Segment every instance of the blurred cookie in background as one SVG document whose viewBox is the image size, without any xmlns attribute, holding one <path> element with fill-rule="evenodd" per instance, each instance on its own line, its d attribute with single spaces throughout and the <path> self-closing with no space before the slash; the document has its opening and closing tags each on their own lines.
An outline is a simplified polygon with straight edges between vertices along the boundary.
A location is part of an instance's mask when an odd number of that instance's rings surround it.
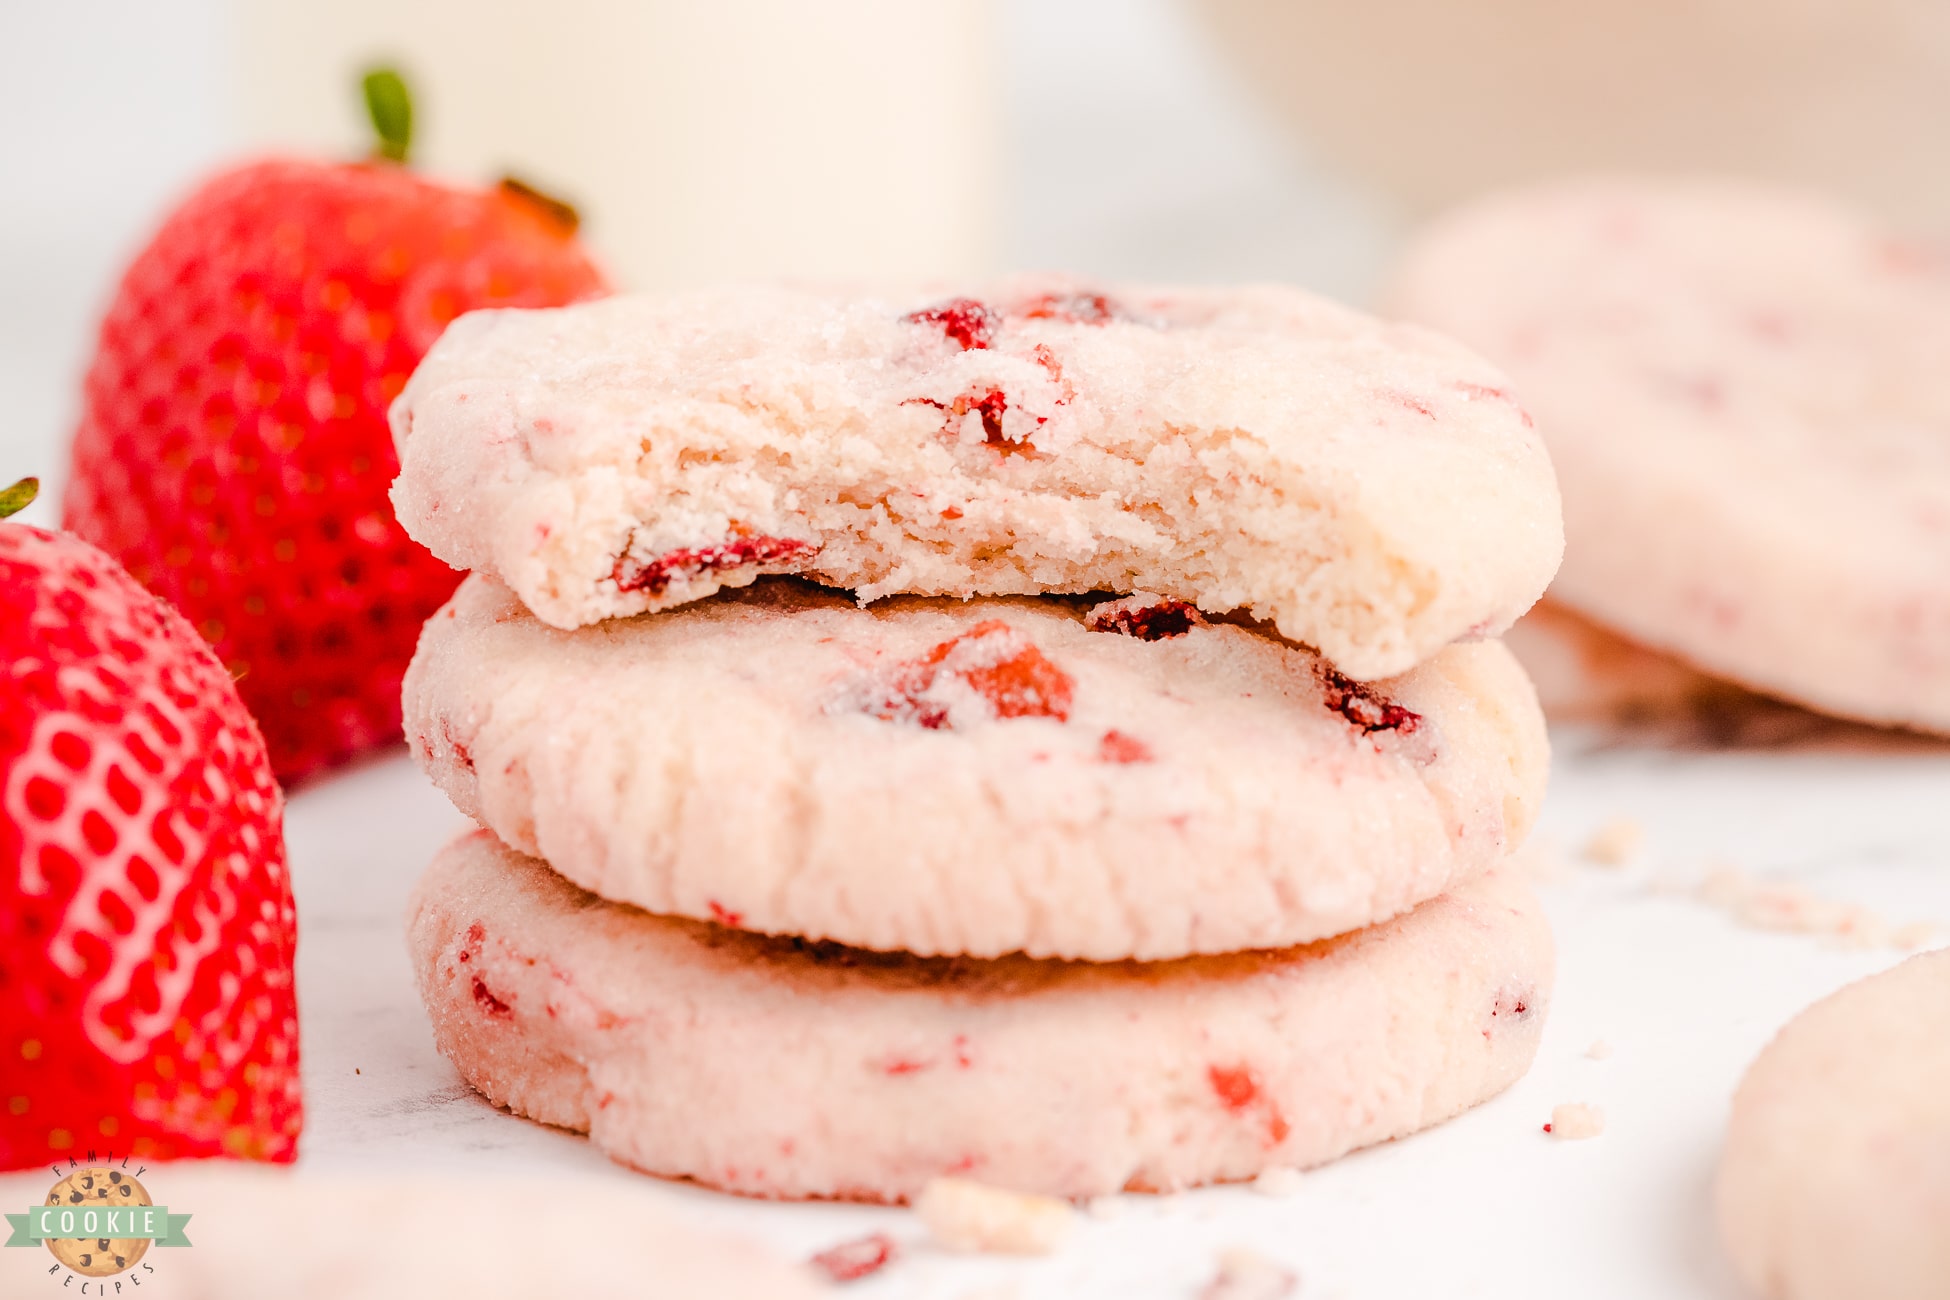
<svg viewBox="0 0 1950 1300">
<path fill-rule="evenodd" d="M 1566 557 L 1549 593 L 1561 605 L 1712 674 L 1819 711 L 1874 724 L 1950 734 L 1950 374 L 1950 252 L 1888 237 L 1849 211 L 1817 198 L 1730 181 L 1611 178 L 1560 182 L 1485 200 L 1439 220 L 1412 245 L 1399 267 L 1389 306 L 1399 315 L 1444 329 L 1503 365 L 1549 448 L 1565 502 Z"/>
<path fill-rule="evenodd" d="M 1816 744 L 1883 749 L 1936 745 L 1928 738 L 1873 728 L 1816 713 L 1701 672 L 1678 659 L 1631 641 L 1546 597 L 1504 635 L 1503 642 L 1531 678 L 1547 720 L 1590 729 L 1597 741 L 1623 737 L 1703 749 L 1755 749 Z"/>
</svg>

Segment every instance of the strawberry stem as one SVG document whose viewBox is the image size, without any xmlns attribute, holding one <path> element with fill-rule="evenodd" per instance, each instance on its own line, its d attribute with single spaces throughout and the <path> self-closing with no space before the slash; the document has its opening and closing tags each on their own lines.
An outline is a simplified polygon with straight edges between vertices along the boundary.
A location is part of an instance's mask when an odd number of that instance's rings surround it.
<svg viewBox="0 0 1950 1300">
<path fill-rule="evenodd" d="M 377 139 L 374 156 L 398 163 L 406 163 L 412 135 L 413 117 L 411 97 L 404 80 L 395 68 L 377 67 L 365 72 L 361 84 L 366 110 Z"/>
<path fill-rule="evenodd" d="M 29 477 L 21 480 L 6 488 L 0 490 L 0 519 L 4 519 L 22 510 L 34 500 L 38 493 L 39 483 L 37 478 Z"/>
</svg>

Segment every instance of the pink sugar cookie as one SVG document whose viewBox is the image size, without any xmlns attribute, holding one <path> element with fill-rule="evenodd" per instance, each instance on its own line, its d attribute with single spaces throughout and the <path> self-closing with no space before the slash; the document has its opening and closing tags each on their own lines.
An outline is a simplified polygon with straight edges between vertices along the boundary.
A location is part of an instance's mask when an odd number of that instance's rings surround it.
<svg viewBox="0 0 1950 1300">
<path fill-rule="evenodd" d="M 439 1047 L 489 1100 L 542 1122 L 585 1132 L 612 1157 L 651 1172 L 760 1197 L 906 1201 L 937 1176 L 957 1176 L 1016 1191 L 1073 1197 L 1251 1179 L 1269 1167 L 1308 1167 L 1444 1120 L 1499 1092 L 1526 1071 L 1539 1042 L 1552 980 L 1552 943 L 1538 902 L 1512 870 L 1500 870 L 1384 925 L 1306 947 L 1147 964 L 914 958 L 755 935 L 606 903 L 478 831 L 444 849 L 417 887 L 408 911 L 411 958 Z"/>
<path fill-rule="evenodd" d="M 565 628 L 679 604 L 772 572 L 798 573 L 864 597 L 1151 590 L 1214 612 L 1247 610 L 1364 681 L 1404 671 L 1453 641 L 1500 632 L 1540 595 L 1562 551 L 1558 497 L 1544 449 L 1499 372 L 1460 346 L 1417 327 L 1387 324 L 1291 288 L 1108 288 L 1043 277 L 960 291 L 849 293 L 766 287 L 611 299 L 561 310 L 476 312 L 450 326 L 411 379 L 391 414 L 402 467 L 393 498 L 406 530 L 453 566 L 498 575 L 543 621 Z"/>
<path fill-rule="evenodd" d="M 1156 959 L 1304 942 L 1385 920 L 1491 867 L 1524 839 L 1542 798 L 1549 755 L 1541 716 L 1522 672 L 1496 642 L 1456 645 L 1401 677 L 1357 685 L 1279 637 L 1160 602 L 893 598 L 866 609 L 809 583 L 777 578 L 670 611 L 563 632 L 530 615 L 506 588 L 477 574 L 429 624 L 405 683 L 406 730 L 416 757 L 463 811 L 585 888 L 656 912 L 913 954 Z"/>
</svg>

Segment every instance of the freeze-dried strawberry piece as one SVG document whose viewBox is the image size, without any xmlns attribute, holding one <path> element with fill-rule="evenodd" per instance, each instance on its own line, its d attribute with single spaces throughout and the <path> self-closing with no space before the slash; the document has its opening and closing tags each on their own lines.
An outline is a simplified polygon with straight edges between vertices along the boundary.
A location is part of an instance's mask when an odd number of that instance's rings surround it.
<svg viewBox="0 0 1950 1300">
<path fill-rule="evenodd" d="M 1323 665 L 1321 670 L 1325 704 L 1367 735 L 1386 730 L 1399 735 L 1414 734 L 1420 727 L 1423 721 L 1420 715 L 1380 697 L 1363 684 L 1352 681 L 1333 669 Z"/>
<path fill-rule="evenodd" d="M 910 314 L 903 319 L 911 323 L 934 325 L 940 328 L 947 337 L 965 350 L 985 349 L 990 347 L 997 323 L 997 316 L 987 305 L 975 299 L 957 298 Z"/>
<path fill-rule="evenodd" d="M 1007 394 L 1001 388 L 991 388 L 978 392 L 970 392 L 959 395 L 950 403 L 928 398 L 909 399 L 909 404 L 927 405 L 946 413 L 951 418 L 943 425 L 943 435 L 952 436 L 958 431 L 960 418 L 972 412 L 979 414 L 986 444 L 1008 454 L 1035 454 L 1035 448 L 1025 440 L 1012 439 L 1004 432 L 1003 419 L 1010 406 Z M 1039 426 L 1047 422 L 1047 417 L 1037 416 L 1034 422 Z"/>
<path fill-rule="evenodd" d="M 1246 1109 L 1259 1097 L 1259 1087 L 1250 1069 L 1244 1065 L 1222 1066 L 1214 1064 L 1208 1067 L 1208 1080 L 1212 1090 L 1226 1109 L 1237 1112 Z"/>
<path fill-rule="evenodd" d="M 1114 632 L 1148 641 L 1153 641 L 1183 635 L 1205 622 L 1196 607 L 1186 602 L 1144 594 L 1140 594 L 1101 603 L 1090 610 L 1085 621 L 1090 630 Z"/>
<path fill-rule="evenodd" d="M 766 536 L 739 537 L 716 546 L 675 550 L 639 566 L 626 555 L 618 558 L 611 575 L 621 592 L 647 591 L 654 596 L 660 596 L 673 581 L 749 566 L 786 566 L 810 557 L 817 547 L 798 539 Z"/>
<path fill-rule="evenodd" d="M 1029 319 L 1052 319 L 1070 323 L 1103 325 L 1118 317 L 1118 312 L 1105 294 L 1076 292 L 1067 294 L 1045 294 L 1031 299 L 1021 313 Z"/>
<path fill-rule="evenodd" d="M 1075 683 L 1021 633 L 1002 620 L 987 620 L 958 637 L 934 647 L 920 664 L 930 670 L 929 683 L 940 673 L 953 673 L 989 701 L 999 718 L 1046 716 L 1067 720 Z"/>
<path fill-rule="evenodd" d="M 884 1233 L 876 1233 L 857 1239 L 839 1244 L 813 1256 L 810 1263 L 832 1282 L 841 1283 L 855 1281 L 879 1271 L 898 1256 L 898 1248 L 893 1239 Z"/>
<path fill-rule="evenodd" d="M 910 722 L 930 730 L 952 728 L 958 684 L 983 698 L 995 718 L 1048 717 L 1067 721 L 1074 691 L 1074 681 L 1027 638 L 1003 620 L 988 620 L 933 648 L 923 657 L 900 665 L 879 687 L 868 691 L 861 709 L 885 720 Z"/>
<path fill-rule="evenodd" d="M 1485 1038 L 1492 1037 L 1492 1031 L 1498 1024 L 1528 1019 L 1534 1009 L 1535 993 L 1534 989 L 1505 989 L 1498 992 L 1492 1005 L 1490 1026 L 1483 1030 Z"/>
<path fill-rule="evenodd" d="M 1130 764 L 1151 762 L 1155 758 L 1149 745 L 1140 739 L 1114 728 L 1105 732 L 1099 741 L 1098 756 L 1101 761 L 1114 764 Z"/>
<path fill-rule="evenodd" d="M 506 1016 L 511 1014 L 511 1007 L 509 1003 L 496 995 L 489 989 L 482 978 L 475 976 L 472 981 L 472 994 L 474 999 L 486 1014 L 493 1016 Z"/>
</svg>

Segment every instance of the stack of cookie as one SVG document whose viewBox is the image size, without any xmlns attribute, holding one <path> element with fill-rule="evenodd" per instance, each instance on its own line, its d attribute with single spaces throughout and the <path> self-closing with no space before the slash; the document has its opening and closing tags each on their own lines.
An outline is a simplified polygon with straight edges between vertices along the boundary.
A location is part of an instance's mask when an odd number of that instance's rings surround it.
<svg viewBox="0 0 1950 1300">
<path fill-rule="evenodd" d="M 1181 1187 L 1316 1163 L 1452 1116 L 1518 1078 L 1535 1052 L 1553 964 L 1540 909 L 1505 861 L 1532 823 L 1548 759 L 1530 685 L 1493 636 L 1531 604 L 1555 570 L 1562 538 L 1549 460 L 1494 369 L 1455 344 L 1284 289 L 1102 293 L 1067 282 L 1016 280 L 975 299 L 754 289 L 467 316 L 447 332 L 395 406 L 399 516 L 414 536 L 471 576 L 428 626 L 406 685 L 407 732 L 425 769 L 485 829 L 446 849 L 417 889 L 410 926 L 415 967 L 441 1050 L 495 1103 L 590 1136 L 628 1164 L 752 1195 L 904 1200 L 941 1174 L 1063 1196 Z"/>
</svg>

